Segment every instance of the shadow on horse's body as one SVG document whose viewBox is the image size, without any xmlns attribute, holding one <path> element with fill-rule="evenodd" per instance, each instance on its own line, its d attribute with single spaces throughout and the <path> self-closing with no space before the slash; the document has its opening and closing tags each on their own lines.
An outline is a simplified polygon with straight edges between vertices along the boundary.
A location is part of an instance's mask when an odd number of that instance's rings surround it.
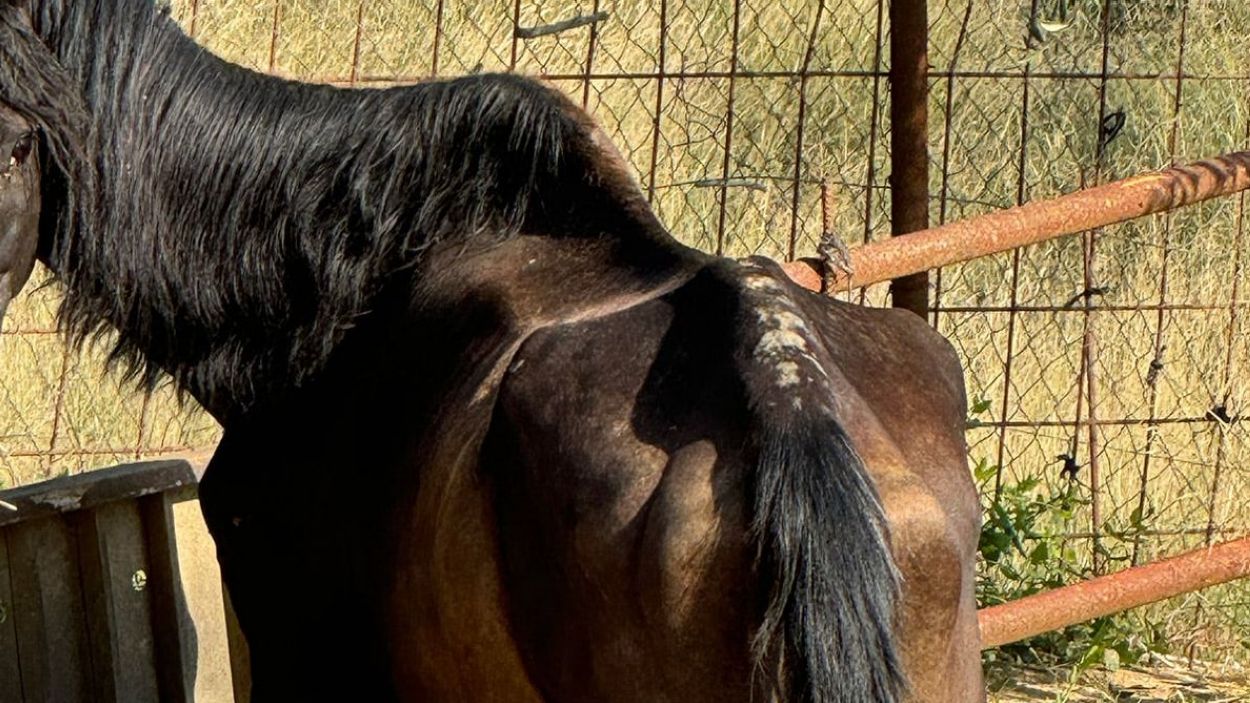
<svg viewBox="0 0 1250 703">
<path fill-rule="evenodd" d="M 254 700 L 487 701 L 974 701 L 983 699 L 972 588 L 978 505 L 965 467 L 963 378 L 951 348 L 918 318 L 839 304 L 798 289 L 770 262 L 719 260 L 677 244 L 657 221 L 620 158 L 582 112 L 545 86 L 511 76 L 482 76 L 385 91 L 349 92 L 282 81 L 226 65 L 199 49 L 143 0 L 90 3 L 0 0 L 0 26 L 27 32 L 11 49 L 18 64 L 49 50 L 85 103 L 92 127 L 83 147 L 97 168 L 83 198 L 48 188 L 40 254 L 67 288 L 61 318 L 77 340 L 110 326 L 120 333 L 114 357 L 151 381 L 165 372 L 221 421 L 225 434 L 201 485 L 201 501 L 252 656 Z M 42 165 L 63 185 L 74 160 L 54 152 Z"/>
</svg>

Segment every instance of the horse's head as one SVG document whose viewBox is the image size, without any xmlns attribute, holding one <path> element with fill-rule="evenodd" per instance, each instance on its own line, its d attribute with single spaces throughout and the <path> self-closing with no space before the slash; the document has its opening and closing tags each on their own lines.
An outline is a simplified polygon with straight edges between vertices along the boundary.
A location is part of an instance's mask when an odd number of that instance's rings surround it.
<svg viewBox="0 0 1250 703">
<path fill-rule="evenodd" d="M 36 256 L 47 253 L 58 235 L 65 242 L 81 221 L 79 203 L 92 202 L 94 193 L 87 150 L 88 113 L 80 85 L 33 29 L 27 9 L 7 0 L 0 0 L 0 321 L 7 305 L 30 276 Z"/>
<path fill-rule="evenodd" d="M 0 104 L 0 324 L 8 304 L 26 282 L 34 265 L 38 240 L 41 198 L 38 160 L 35 153 L 36 143 L 33 126 L 15 112 Z"/>
</svg>

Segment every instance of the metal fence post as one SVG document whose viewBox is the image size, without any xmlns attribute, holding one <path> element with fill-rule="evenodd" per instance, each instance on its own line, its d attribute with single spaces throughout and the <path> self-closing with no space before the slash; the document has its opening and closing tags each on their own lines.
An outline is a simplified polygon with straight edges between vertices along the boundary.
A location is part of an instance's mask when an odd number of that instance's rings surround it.
<svg viewBox="0 0 1250 703">
<path fill-rule="evenodd" d="M 928 23 L 927 0 L 890 0 L 891 39 L 891 153 L 892 235 L 897 236 L 929 228 L 928 95 Z M 924 317 L 928 312 L 928 272 L 895 279 L 891 284 L 892 306 L 910 310 Z"/>
</svg>

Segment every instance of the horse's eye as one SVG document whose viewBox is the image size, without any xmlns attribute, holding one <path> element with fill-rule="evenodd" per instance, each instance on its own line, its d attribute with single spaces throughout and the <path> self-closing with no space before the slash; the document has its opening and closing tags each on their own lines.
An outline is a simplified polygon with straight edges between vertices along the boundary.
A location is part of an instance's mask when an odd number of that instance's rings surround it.
<svg viewBox="0 0 1250 703">
<path fill-rule="evenodd" d="M 18 139 L 13 148 L 7 166 L 10 168 L 20 167 L 29 158 L 34 146 L 34 139 L 33 134 L 28 133 Z"/>
</svg>

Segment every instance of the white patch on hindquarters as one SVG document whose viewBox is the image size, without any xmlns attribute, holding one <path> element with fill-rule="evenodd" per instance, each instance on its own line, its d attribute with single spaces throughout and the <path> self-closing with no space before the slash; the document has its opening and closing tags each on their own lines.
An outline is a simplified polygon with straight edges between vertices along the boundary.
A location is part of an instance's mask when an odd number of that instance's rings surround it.
<svg viewBox="0 0 1250 703">
<path fill-rule="evenodd" d="M 744 282 L 747 287 L 753 290 L 772 293 L 779 293 L 783 291 L 782 286 L 775 280 L 763 274 L 751 273 L 744 276 Z"/>
<path fill-rule="evenodd" d="M 757 312 L 757 318 L 765 327 L 783 330 L 806 332 L 807 327 L 803 319 L 789 308 L 788 302 L 781 300 L 770 300 Z"/>
<path fill-rule="evenodd" d="M 810 359 L 810 331 L 805 321 L 794 309 L 791 303 L 783 297 L 771 295 L 755 301 L 757 309 L 756 317 L 763 331 L 754 351 L 756 358 L 762 361 L 777 358 L 804 357 Z M 758 280 L 757 276 L 748 276 L 747 281 Z"/>
<path fill-rule="evenodd" d="M 789 354 L 806 354 L 808 349 L 806 338 L 800 333 L 787 329 L 778 329 L 774 328 L 764 333 L 755 350 L 755 356 L 761 360 L 770 356 L 783 356 Z"/>
<path fill-rule="evenodd" d="M 759 336 L 752 354 L 763 377 L 760 381 L 776 389 L 781 393 L 766 393 L 765 401 L 769 407 L 800 413 L 804 412 L 831 413 L 830 371 L 824 367 L 825 351 L 821 339 L 802 313 L 794 296 L 803 293 L 793 292 L 777 278 L 777 274 L 756 261 L 744 261 L 741 276 L 746 306 L 754 318 Z"/>
<path fill-rule="evenodd" d="M 807 324 L 784 294 L 784 288 L 775 280 L 762 271 L 750 270 L 743 276 L 745 286 L 759 295 L 750 296 L 762 334 L 753 351 L 755 359 L 776 372 L 775 381 L 780 388 L 790 388 L 811 381 L 813 369 L 824 376 L 811 351 L 811 332 Z"/>
<path fill-rule="evenodd" d="M 779 373 L 779 386 L 784 387 L 798 385 L 801 380 L 799 365 L 793 361 L 783 361 L 776 365 Z"/>
</svg>

